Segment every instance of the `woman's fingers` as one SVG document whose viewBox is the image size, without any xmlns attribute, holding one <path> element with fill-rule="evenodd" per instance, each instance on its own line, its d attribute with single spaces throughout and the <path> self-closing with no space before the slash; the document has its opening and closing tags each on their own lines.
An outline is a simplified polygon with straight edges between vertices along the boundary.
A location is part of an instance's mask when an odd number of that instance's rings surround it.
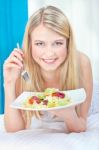
<svg viewBox="0 0 99 150">
<path fill-rule="evenodd" d="M 23 65 L 22 61 L 20 61 L 17 57 L 13 56 L 15 57 L 10 58 L 10 62 L 18 65 L 21 67 L 23 67 Z"/>
<path fill-rule="evenodd" d="M 12 58 L 11 60 L 5 63 L 5 66 L 9 66 L 10 68 L 12 65 L 13 64 L 14 64 L 18 66 L 18 68 L 21 68 L 19 69 L 23 68 L 23 64 L 16 58 Z M 10 65 L 11 65 L 11 66 L 10 66 Z"/>
<path fill-rule="evenodd" d="M 10 67 L 13 66 L 12 65 L 12 63 L 18 65 L 19 67 L 17 68 L 23 68 L 23 52 L 19 52 L 21 51 L 17 49 L 14 49 L 14 50 L 10 55 L 6 61 L 5 60 L 4 67 L 6 65 Z M 10 65 L 11 65 L 11 66 L 10 66 Z"/>
<path fill-rule="evenodd" d="M 22 51 L 18 49 L 14 49 L 14 50 L 9 57 L 9 58 L 14 56 L 17 57 L 21 62 L 23 59 L 24 55 L 23 51 Z"/>
<path fill-rule="evenodd" d="M 15 83 L 20 75 L 21 71 L 23 68 L 23 60 L 24 54 L 21 50 L 17 49 L 14 49 L 14 52 L 13 50 L 9 57 L 5 60 L 3 68 L 4 72 L 4 78 L 5 82 L 10 82 L 11 84 L 11 82 Z"/>
<path fill-rule="evenodd" d="M 9 58 L 5 61 L 4 66 L 8 65 L 6 64 L 12 64 L 10 63 L 16 64 L 22 68 L 23 68 L 23 62 L 18 59 L 18 58 L 14 56 Z"/>
<path fill-rule="evenodd" d="M 13 63 L 7 63 L 6 65 L 6 69 L 15 68 L 20 69 L 22 68 L 18 65 Z"/>
<path fill-rule="evenodd" d="M 17 52 L 23 56 L 24 54 L 24 53 L 21 49 L 15 48 L 14 49 L 11 54 L 13 55 L 14 52 Z"/>
</svg>

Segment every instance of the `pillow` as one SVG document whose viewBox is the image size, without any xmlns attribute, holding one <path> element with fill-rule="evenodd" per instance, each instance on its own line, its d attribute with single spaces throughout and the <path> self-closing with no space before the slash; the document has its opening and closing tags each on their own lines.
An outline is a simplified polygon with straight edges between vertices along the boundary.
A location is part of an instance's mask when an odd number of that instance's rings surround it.
<svg viewBox="0 0 99 150">
<path fill-rule="evenodd" d="M 94 80 L 93 86 L 93 90 L 92 101 L 91 106 L 89 110 L 89 116 L 90 114 L 99 113 L 99 82 L 95 81 Z"/>
<path fill-rule="evenodd" d="M 4 132 L 5 131 L 4 124 L 4 115 L 2 114 L 0 114 L 0 133 L 1 131 Z"/>
</svg>

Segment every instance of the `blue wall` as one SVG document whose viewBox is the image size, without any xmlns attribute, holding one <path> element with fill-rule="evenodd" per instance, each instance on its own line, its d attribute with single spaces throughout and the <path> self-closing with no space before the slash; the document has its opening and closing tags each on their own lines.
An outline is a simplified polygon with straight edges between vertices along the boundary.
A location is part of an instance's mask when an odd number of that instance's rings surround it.
<svg viewBox="0 0 99 150">
<path fill-rule="evenodd" d="M 16 43 L 19 42 L 21 46 L 26 23 L 28 18 L 28 15 L 27 0 L 0 0 L 0 114 L 3 113 L 4 113 L 4 98 L 3 81 L 3 65 L 4 61 L 8 56 L 10 54 L 14 47 L 16 47 Z"/>
</svg>

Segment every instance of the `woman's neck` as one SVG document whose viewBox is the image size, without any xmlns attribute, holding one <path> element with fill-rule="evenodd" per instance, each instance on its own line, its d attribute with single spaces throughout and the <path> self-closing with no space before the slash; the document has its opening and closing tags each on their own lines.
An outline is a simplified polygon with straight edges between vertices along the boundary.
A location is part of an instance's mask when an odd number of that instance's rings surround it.
<svg viewBox="0 0 99 150">
<path fill-rule="evenodd" d="M 59 71 L 55 71 L 57 72 L 42 72 L 42 75 L 45 82 L 45 88 L 49 88 L 47 87 L 52 88 L 56 88 L 60 89 L 60 78 Z"/>
</svg>

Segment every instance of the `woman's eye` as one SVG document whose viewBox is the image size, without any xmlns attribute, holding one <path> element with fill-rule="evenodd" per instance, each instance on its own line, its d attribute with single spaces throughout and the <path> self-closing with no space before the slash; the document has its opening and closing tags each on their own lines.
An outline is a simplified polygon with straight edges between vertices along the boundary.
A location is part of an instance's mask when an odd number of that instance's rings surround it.
<svg viewBox="0 0 99 150">
<path fill-rule="evenodd" d="M 57 46 L 62 45 L 64 44 L 61 42 L 55 42 L 55 45 L 59 45 Z"/>
<path fill-rule="evenodd" d="M 36 43 L 35 44 L 35 45 L 40 46 L 44 46 L 44 43 L 40 42 Z"/>
</svg>

